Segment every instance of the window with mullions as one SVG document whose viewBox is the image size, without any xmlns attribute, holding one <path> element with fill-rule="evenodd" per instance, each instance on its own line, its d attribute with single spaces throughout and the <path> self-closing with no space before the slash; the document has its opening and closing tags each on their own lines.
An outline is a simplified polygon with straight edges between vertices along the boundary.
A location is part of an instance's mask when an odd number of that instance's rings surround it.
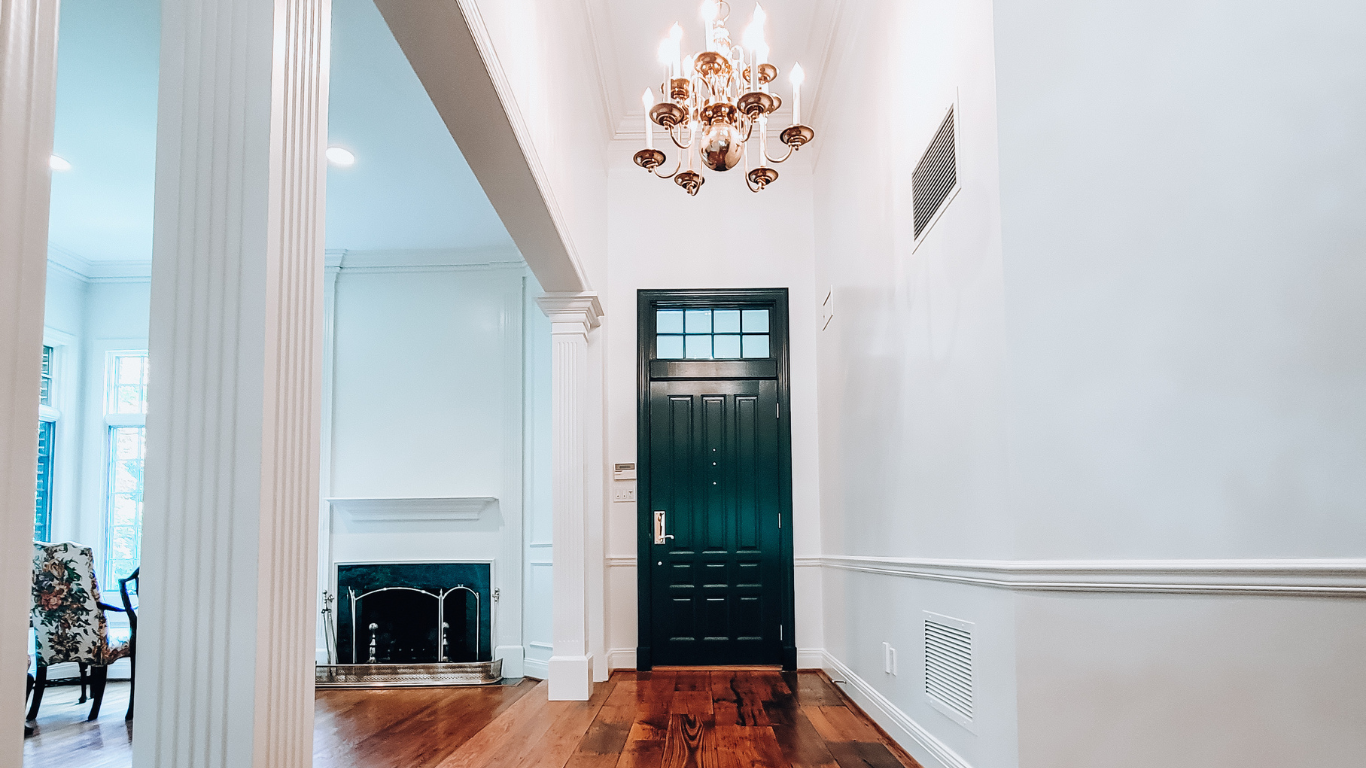
<svg viewBox="0 0 1366 768">
<path fill-rule="evenodd" d="M 145 452 L 145 416 L 147 408 L 148 366 L 146 352 L 113 352 L 108 359 L 105 417 L 108 428 L 107 452 L 105 565 L 102 583 L 113 585 L 138 567 L 140 558 L 141 520 L 143 508 L 143 471 Z"/>
<path fill-rule="evenodd" d="M 770 345 L 769 310 L 737 308 L 668 308 L 656 310 L 656 359 L 717 360 L 767 358 L 771 356 Z"/>
</svg>

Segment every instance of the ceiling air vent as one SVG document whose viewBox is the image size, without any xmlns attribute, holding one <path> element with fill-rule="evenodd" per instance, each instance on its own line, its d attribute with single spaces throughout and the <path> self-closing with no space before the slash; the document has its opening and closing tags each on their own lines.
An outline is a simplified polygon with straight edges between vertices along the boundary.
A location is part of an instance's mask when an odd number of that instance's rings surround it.
<svg viewBox="0 0 1366 768">
<path fill-rule="evenodd" d="M 951 107 L 931 142 L 913 172 L 914 236 L 918 239 L 933 221 L 935 216 L 957 186 L 954 111 Z"/>
<path fill-rule="evenodd" d="M 926 611 L 924 626 L 925 690 L 930 703 L 950 718 L 964 725 L 970 724 L 973 718 L 972 623 L 932 613 Z"/>
</svg>

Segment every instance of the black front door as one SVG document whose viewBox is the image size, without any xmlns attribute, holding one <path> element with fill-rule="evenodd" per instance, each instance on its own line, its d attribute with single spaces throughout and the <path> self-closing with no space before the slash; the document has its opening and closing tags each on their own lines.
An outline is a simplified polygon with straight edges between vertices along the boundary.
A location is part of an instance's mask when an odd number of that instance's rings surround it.
<svg viewBox="0 0 1366 768">
<path fill-rule="evenodd" d="M 729 292 L 725 296 L 686 294 L 691 303 L 680 303 L 679 294 L 650 295 L 650 308 L 642 307 L 642 336 L 648 348 L 642 356 L 642 432 L 638 499 L 641 513 L 641 642 L 636 663 L 643 668 L 658 665 L 796 664 L 791 632 L 791 583 L 790 526 L 783 528 L 790 505 L 789 456 L 780 373 L 785 362 L 785 322 L 774 303 L 756 304 L 760 297 Z M 671 339 L 673 312 L 690 312 L 679 339 Z M 765 338 L 728 339 L 762 327 Z M 731 317 L 746 311 L 745 324 L 736 326 Z"/>
</svg>

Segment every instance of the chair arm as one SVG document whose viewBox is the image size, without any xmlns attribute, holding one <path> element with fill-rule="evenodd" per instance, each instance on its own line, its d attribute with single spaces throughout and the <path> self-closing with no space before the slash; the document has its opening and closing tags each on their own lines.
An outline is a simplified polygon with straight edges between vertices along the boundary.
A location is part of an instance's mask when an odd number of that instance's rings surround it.
<svg viewBox="0 0 1366 768">
<path fill-rule="evenodd" d="M 120 612 L 126 612 L 124 608 L 117 607 L 101 602 L 97 602 L 98 607 L 104 610 Z"/>
</svg>

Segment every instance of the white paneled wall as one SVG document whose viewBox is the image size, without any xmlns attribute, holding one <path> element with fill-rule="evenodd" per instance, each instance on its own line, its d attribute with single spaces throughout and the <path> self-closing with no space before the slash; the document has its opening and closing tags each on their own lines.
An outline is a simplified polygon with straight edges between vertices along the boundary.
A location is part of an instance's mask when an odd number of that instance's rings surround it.
<svg viewBox="0 0 1366 768">
<path fill-rule="evenodd" d="M 541 291 L 521 260 L 503 253 L 431 252 L 396 253 L 352 252 L 337 255 L 330 380 L 332 384 L 325 456 L 324 498 L 425 498 L 482 496 L 498 498 L 497 508 L 472 521 L 357 523 L 330 509 L 324 510 L 319 586 L 331 587 L 337 562 L 483 560 L 494 562 L 494 587 L 500 591 L 494 618 L 495 656 L 504 660 L 506 676 L 545 676 L 551 645 L 550 415 L 549 322 L 533 302 Z M 319 631 L 318 656 L 325 659 L 325 638 Z"/>
</svg>

